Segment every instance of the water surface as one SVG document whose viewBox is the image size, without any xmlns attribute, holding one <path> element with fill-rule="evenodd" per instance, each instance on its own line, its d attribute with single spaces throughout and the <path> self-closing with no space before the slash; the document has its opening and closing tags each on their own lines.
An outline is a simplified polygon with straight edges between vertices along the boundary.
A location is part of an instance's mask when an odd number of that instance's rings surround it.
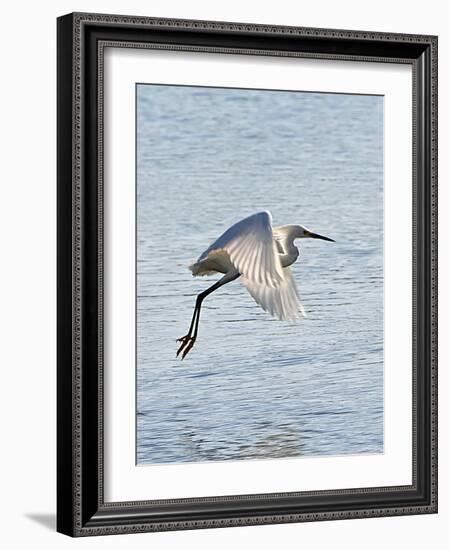
<svg viewBox="0 0 449 550">
<path fill-rule="evenodd" d="M 383 98 L 370 96 L 146 85 L 138 85 L 137 96 L 137 464 L 147 464 L 371 453 L 383 452 Z M 207 298 L 203 306 L 199 337 L 195 347 L 182 363 L 176 356 L 176 339 L 187 333 L 196 295 L 219 277 L 193 278 L 186 267 L 233 222 L 265 208 L 272 212 L 274 224 L 299 223 L 338 242 L 300 240 L 300 256 L 293 270 L 308 318 L 295 324 L 277 321 L 257 306 L 239 280 L 229 284 Z"/>
</svg>

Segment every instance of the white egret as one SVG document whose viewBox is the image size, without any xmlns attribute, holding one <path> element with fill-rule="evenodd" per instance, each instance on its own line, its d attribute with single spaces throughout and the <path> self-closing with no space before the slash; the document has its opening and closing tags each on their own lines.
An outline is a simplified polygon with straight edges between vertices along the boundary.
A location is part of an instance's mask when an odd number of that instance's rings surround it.
<svg viewBox="0 0 449 550">
<path fill-rule="evenodd" d="M 288 225 L 272 228 L 272 217 L 270 211 L 263 211 L 252 215 L 234 224 L 204 251 L 195 263 L 189 267 L 194 277 L 219 273 L 225 274 L 220 280 L 197 296 L 193 315 L 188 333 L 176 341 L 181 343 L 177 353 L 183 359 L 192 348 L 197 338 L 200 314 L 202 303 L 207 296 L 222 286 L 240 277 L 253 299 L 266 311 L 280 320 L 293 320 L 304 314 L 290 266 L 298 259 L 299 252 L 294 243 L 295 239 L 312 238 L 335 242 L 331 239 L 312 232 L 302 225 Z"/>
</svg>

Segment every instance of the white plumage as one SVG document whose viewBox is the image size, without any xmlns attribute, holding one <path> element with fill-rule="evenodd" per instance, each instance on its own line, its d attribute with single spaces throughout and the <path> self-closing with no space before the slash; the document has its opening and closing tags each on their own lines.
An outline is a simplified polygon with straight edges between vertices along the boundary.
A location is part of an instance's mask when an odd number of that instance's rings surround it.
<svg viewBox="0 0 449 550">
<path fill-rule="evenodd" d="M 305 315 L 290 265 L 297 260 L 299 253 L 298 249 L 294 244 L 294 240 L 300 238 L 313 238 L 332 241 L 332 239 L 313 233 L 302 225 L 287 225 L 276 228 L 272 228 L 272 218 L 270 212 L 263 211 L 252 215 L 234 224 L 209 246 L 189 268 L 194 276 L 199 276 L 222 273 L 223 277 L 208 289 L 198 295 L 193 316 L 188 334 L 177 341 L 183 342 L 176 353 L 184 358 L 193 346 L 197 336 L 202 301 L 209 294 L 220 287 L 240 277 L 253 299 L 266 311 L 280 320 L 295 320 L 301 315 Z"/>
<path fill-rule="evenodd" d="M 290 266 L 283 268 L 284 279 L 276 286 L 272 286 L 256 283 L 243 276 L 242 280 L 248 291 L 255 301 L 266 311 L 280 320 L 295 320 L 301 315 L 305 316 L 305 312 L 301 303 L 297 287 Z"/>
<path fill-rule="evenodd" d="M 281 254 L 277 241 L 282 243 L 282 228 L 278 228 L 277 239 L 273 233 L 271 213 L 267 211 L 262 211 L 238 222 L 232 226 L 207 248 L 190 268 L 194 276 L 208 275 L 217 272 L 232 275 L 241 273 L 242 281 L 255 301 L 266 311 L 281 320 L 290 320 L 297 319 L 300 313 L 304 311 L 300 302 L 296 284 L 289 267 L 283 267 L 281 261 Z"/>
</svg>

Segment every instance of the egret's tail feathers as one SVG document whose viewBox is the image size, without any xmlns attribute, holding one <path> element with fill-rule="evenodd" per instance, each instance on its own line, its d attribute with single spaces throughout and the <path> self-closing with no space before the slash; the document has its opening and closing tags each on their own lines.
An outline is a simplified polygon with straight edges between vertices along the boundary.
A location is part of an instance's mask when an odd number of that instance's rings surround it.
<svg viewBox="0 0 449 550">
<path fill-rule="evenodd" d="M 188 266 L 189 270 L 191 271 L 193 276 L 201 276 L 210 275 L 215 273 L 215 270 L 205 269 L 204 263 L 200 262 L 194 262 Z"/>
<path fill-rule="evenodd" d="M 194 276 L 198 274 L 198 264 L 195 262 L 191 263 L 193 264 L 188 265 L 188 269 L 191 271 Z"/>
<path fill-rule="evenodd" d="M 191 271 L 193 276 L 197 276 L 201 274 L 201 267 L 200 263 L 196 262 L 194 262 L 188 266 L 189 270 Z"/>
<path fill-rule="evenodd" d="M 284 271 L 285 278 L 280 284 L 274 287 L 267 285 L 258 284 L 243 277 L 242 280 L 254 300 L 266 311 L 280 320 L 284 320 L 293 321 L 299 319 L 301 316 L 306 317 L 304 309 L 300 301 L 298 291 L 290 268 L 285 268 Z"/>
<path fill-rule="evenodd" d="M 230 261 L 228 253 L 223 249 L 212 250 L 207 256 L 202 255 L 199 259 L 190 265 L 189 268 L 194 276 L 199 276 L 212 275 L 218 273 L 226 273 L 236 270 Z"/>
</svg>

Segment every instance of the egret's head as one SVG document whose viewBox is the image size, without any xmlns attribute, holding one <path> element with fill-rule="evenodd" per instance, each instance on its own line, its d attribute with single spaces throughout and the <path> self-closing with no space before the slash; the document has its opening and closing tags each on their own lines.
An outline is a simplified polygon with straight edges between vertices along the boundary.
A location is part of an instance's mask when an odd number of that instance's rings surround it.
<svg viewBox="0 0 449 550">
<path fill-rule="evenodd" d="M 311 231 L 305 227 L 300 225 L 296 225 L 298 226 L 295 226 L 296 230 L 295 234 L 295 238 L 307 238 L 320 239 L 332 242 L 336 242 L 334 240 L 328 237 L 323 236 L 319 234 L 315 233 Z"/>
</svg>

